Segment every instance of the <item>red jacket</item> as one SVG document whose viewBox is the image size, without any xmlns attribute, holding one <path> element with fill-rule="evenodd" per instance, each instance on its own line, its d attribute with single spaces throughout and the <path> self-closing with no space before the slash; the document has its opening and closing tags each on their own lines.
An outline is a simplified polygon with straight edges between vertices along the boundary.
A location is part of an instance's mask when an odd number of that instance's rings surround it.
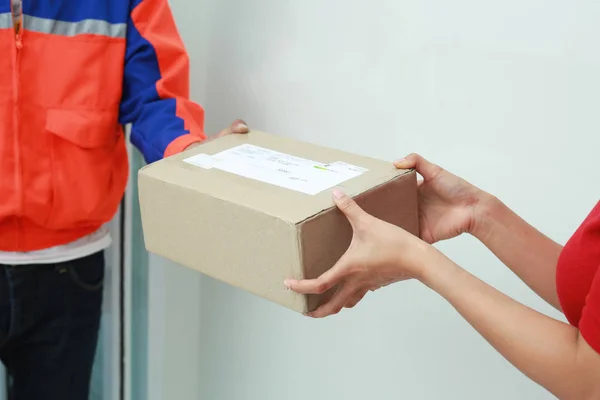
<svg viewBox="0 0 600 400">
<path fill-rule="evenodd" d="M 113 217 L 120 203 L 128 178 L 128 163 L 122 124 L 132 123 L 131 140 L 150 162 L 180 151 L 190 144 L 204 139 L 202 108 L 189 100 L 189 68 L 188 57 L 177 31 L 167 0 L 19 0 L 11 7 L 14 0 L 0 0 L 0 101 L 0 251 L 32 251 L 66 243 L 93 232 Z"/>
</svg>

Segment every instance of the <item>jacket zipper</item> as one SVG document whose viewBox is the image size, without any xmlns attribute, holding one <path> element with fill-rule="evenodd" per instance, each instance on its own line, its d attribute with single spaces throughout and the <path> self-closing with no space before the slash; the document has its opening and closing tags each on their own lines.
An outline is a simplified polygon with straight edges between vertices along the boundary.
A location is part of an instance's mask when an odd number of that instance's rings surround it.
<svg viewBox="0 0 600 400">
<path fill-rule="evenodd" d="M 13 88 L 14 92 L 13 112 L 14 138 L 15 172 L 15 185 L 17 193 L 18 203 L 18 208 L 17 215 L 21 215 L 23 210 L 22 176 L 19 140 L 20 136 L 20 73 L 20 60 L 21 50 L 23 46 L 22 36 L 23 28 L 23 23 L 22 0 L 10 0 L 11 4 L 11 12 L 14 31 L 15 45 L 15 49 L 13 50 L 14 58 Z M 20 246 L 20 226 L 17 226 L 17 246 Z"/>
<path fill-rule="evenodd" d="M 12 19 L 15 35 L 15 44 L 17 49 L 22 49 L 22 39 L 23 19 L 22 4 L 22 0 L 11 0 L 11 9 Z"/>
</svg>

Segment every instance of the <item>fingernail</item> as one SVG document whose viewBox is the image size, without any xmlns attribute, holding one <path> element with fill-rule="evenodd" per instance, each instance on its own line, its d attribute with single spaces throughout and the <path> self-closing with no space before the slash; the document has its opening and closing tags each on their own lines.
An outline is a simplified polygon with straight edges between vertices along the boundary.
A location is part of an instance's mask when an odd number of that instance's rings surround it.
<svg viewBox="0 0 600 400">
<path fill-rule="evenodd" d="M 344 193 L 341 190 L 337 189 L 334 189 L 332 193 L 333 193 L 333 196 L 337 199 L 342 199 L 340 198 L 344 197 Z"/>
<path fill-rule="evenodd" d="M 407 158 L 404 158 L 397 160 L 394 162 L 395 164 L 402 163 L 407 160 L 405 159 Z"/>
<path fill-rule="evenodd" d="M 287 290 L 291 290 L 291 285 L 295 282 L 291 280 L 285 280 L 284 282 L 284 286 L 285 285 Z"/>
</svg>

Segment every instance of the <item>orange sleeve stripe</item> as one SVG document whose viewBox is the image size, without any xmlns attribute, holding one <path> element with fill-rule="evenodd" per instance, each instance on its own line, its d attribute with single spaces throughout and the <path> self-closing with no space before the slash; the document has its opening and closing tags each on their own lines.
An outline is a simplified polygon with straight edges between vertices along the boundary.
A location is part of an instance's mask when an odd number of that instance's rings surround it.
<svg viewBox="0 0 600 400">
<path fill-rule="evenodd" d="M 167 0 L 143 0 L 133 11 L 131 16 L 133 23 L 142 37 L 152 45 L 157 56 L 161 79 L 156 84 L 157 91 L 161 99 L 173 98 L 176 102 L 176 116 L 184 120 L 184 129 L 191 133 L 175 139 L 166 149 L 165 156 L 177 153 L 192 143 L 205 140 L 206 136 L 203 129 L 204 125 L 204 109 L 189 99 L 190 85 L 190 72 L 189 57 L 179 34 L 170 8 Z"/>
</svg>

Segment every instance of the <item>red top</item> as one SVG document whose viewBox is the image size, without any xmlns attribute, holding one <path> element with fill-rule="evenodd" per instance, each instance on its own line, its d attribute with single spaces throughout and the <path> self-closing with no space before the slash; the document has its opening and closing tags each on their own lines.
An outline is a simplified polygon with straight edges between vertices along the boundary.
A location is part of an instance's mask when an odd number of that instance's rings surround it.
<svg viewBox="0 0 600 400">
<path fill-rule="evenodd" d="M 574 326 L 578 327 L 583 337 L 590 346 L 600 353 L 600 201 L 576 232 L 566 244 L 559 258 L 557 268 L 557 290 L 562 309 L 569 322 Z"/>
</svg>

